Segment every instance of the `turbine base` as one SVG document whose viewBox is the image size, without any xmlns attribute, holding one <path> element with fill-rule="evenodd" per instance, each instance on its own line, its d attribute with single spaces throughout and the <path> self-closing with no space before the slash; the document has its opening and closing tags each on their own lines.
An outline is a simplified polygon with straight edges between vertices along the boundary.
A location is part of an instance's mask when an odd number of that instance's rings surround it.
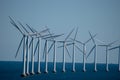
<svg viewBox="0 0 120 80">
<path fill-rule="evenodd" d="M 30 73 L 26 73 L 27 76 L 31 74 Z"/>
<path fill-rule="evenodd" d="M 56 73 L 56 70 L 51 71 L 54 73 Z"/>
<path fill-rule="evenodd" d="M 42 72 L 37 72 L 37 74 L 40 74 Z"/>
<path fill-rule="evenodd" d="M 86 72 L 86 70 L 83 70 L 83 72 Z"/>
<path fill-rule="evenodd" d="M 33 75 L 36 73 L 32 72 L 29 74 Z"/>
<path fill-rule="evenodd" d="M 106 72 L 109 72 L 109 70 L 106 70 Z"/>
<path fill-rule="evenodd" d="M 47 74 L 49 72 L 47 71 L 43 72 Z"/>
<path fill-rule="evenodd" d="M 94 72 L 97 72 L 97 70 L 94 70 Z"/>
<path fill-rule="evenodd" d="M 67 72 L 64 70 L 62 70 L 62 72 Z"/>
<path fill-rule="evenodd" d="M 76 72 L 76 70 L 72 70 L 72 72 Z"/>
<path fill-rule="evenodd" d="M 26 77 L 28 75 L 24 74 L 21 74 L 21 77 Z"/>
</svg>

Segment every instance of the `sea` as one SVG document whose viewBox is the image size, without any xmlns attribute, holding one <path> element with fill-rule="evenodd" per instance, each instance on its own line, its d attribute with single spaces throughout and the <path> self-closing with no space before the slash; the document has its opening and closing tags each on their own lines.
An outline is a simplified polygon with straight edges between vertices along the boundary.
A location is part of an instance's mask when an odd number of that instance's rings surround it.
<svg viewBox="0 0 120 80">
<path fill-rule="evenodd" d="M 51 72 L 53 71 L 53 63 L 51 62 L 48 63 L 48 73 L 44 73 L 45 69 L 45 63 L 43 62 L 41 62 L 41 74 L 38 74 L 30 75 L 26 77 L 21 77 L 22 69 L 22 62 L 6 61 L 0 61 L 0 80 L 120 80 L 120 72 L 118 70 L 118 64 L 109 64 L 109 72 L 106 72 L 105 70 L 105 66 L 107 65 L 103 64 L 99 64 L 97 65 L 98 71 L 96 72 L 94 72 L 94 64 L 92 63 L 87 63 L 86 66 L 86 72 L 84 72 L 82 71 L 83 65 L 82 63 L 78 63 L 74 64 L 76 65 L 76 72 L 72 72 L 72 63 L 66 63 L 66 72 L 62 72 L 62 64 L 61 62 L 57 63 L 57 72 L 55 73 Z M 35 70 L 33 71 L 37 72 L 37 62 L 35 62 Z M 30 67 L 29 71 L 31 72 L 31 67 Z M 31 62 L 30 65 L 31 66 Z"/>
</svg>

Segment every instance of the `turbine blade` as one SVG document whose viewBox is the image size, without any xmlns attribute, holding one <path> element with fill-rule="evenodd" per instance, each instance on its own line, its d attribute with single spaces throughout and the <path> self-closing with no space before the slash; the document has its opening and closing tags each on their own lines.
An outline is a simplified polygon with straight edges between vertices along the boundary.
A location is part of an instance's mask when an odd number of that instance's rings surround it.
<svg viewBox="0 0 120 80">
<path fill-rule="evenodd" d="M 57 35 L 48 37 L 42 38 L 45 39 L 50 38 L 54 39 L 55 38 L 63 35 L 64 34 L 59 34 L 61 35 Z"/>
<path fill-rule="evenodd" d="M 27 33 L 29 33 L 28 30 L 24 27 L 20 21 L 18 21 L 18 22 Z"/>
<path fill-rule="evenodd" d="M 35 32 L 27 23 L 26 25 L 34 34 Z"/>
<path fill-rule="evenodd" d="M 58 48 L 60 48 L 64 46 L 62 45 L 63 46 L 58 46 Z"/>
<path fill-rule="evenodd" d="M 47 41 L 45 41 L 45 43 L 43 53 L 43 59 L 44 59 L 46 47 Z"/>
<path fill-rule="evenodd" d="M 73 28 L 70 33 L 69 33 L 65 39 L 65 42 L 67 40 L 74 30 L 74 28 Z"/>
<path fill-rule="evenodd" d="M 53 36 L 51 35 L 49 36 L 53 39 L 51 40 L 54 40 L 54 38 L 50 36 Z M 48 30 L 48 33 L 51 34 L 50 30 Z M 48 29 L 46 25 L 45 27 Z"/>
<path fill-rule="evenodd" d="M 85 44 L 89 42 L 92 38 L 89 39 L 85 42 Z M 96 33 L 93 37 L 93 38 L 96 37 L 97 34 Z"/>
<path fill-rule="evenodd" d="M 49 52 L 55 43 L 53 42 L 48 50 L 48 54 Z"/>
<path fill-rule="evenodd" d="M 114 41 L 108 44 L 108 46 L 110 46 L 118 41 L 117 39 L 116 41 Z"/>
<path fill-rule="evenodd" d="M 77 35 L 78 29 L 78 28 L 77 26 L 76 32 L 74 38 L 75 41 Z"/>
<path fill-rule="evenodd" d="M 43 35 L 41 36 L 41 35 L 37 37 L 43 37 L 41 38 L 49 37 L 51 34 L 45 34 L 47 35 Z M 54 34 L 52 34 L 52 35 L 53 35 Z"/>
<path fill-rule="evenodd" d="M 112 50 L 120 47 L 120 46 L 115 47 L 111 48 L 108 50 Z"/>
<path fill-rule="evenodd" d="M 74 43 L 68 43 L 70 44 L 66 44 L 66 46 L 69 46 L 73 44 Z"/>
<path fill-rule="evenodd" d="M 38 31 L 33 28 L 31 28 L 33 31 L 37 33 L 37 32 Z"/>
<path fill-rule="evenodd" d="M 75 46 L 79 51 L 83 53 L 83 52 L 76 44 Z"/>
<path fill-rule="evenodd" d="M 65 44 L 65 48 L 70 58 L 71 58 L 71 56 L 68 49 L 67 48 Z"/>
<path fill-rule="evenodd" d="M 95 49 L 96 45 L 95 44 L 88 54 L 86 58 L 86 59 L 90 56 L 91 52 Z"/>
<path fill-rule="evenodd" d="M 69 46 L 73 44 L 74 43 L 68 43 L 70 44 L 66 44 L 66 46 Z M 62 45 L 63 46 L 58 46 L 58 48 L 60 48 L 64 46 Z"/>
<path fill-rule="evenodd" d="M 28 38 L 27 36 L 26 45 L 28 44 Z"/>
<path fill-rule="evenodd" d="M 74 40 L 77 42 L 81 44 L 85 44 L 81 42 L 82 41 Z"/>
<path fill-rule="evenodd" d="M 106 45 L 97 45 L 100 46 L 108 46 Z"/>
<path fill-rule="evenodd" d="M 24 38 L 23 36 L 19 44 L 15 57 L 16 58 L 18 54 L 20 48 L 23 40 Z"/>
<path fill-rule="evenodd" d="M 11 23 L 15 23 L 15 22 L 9 15 L 9 19 L 13 22 Z"/>
<path fill-rule="evenodd" d="M 11 17 L 9 17 L 12 22 L 9 22 L 20 31 L 22 35 L 24 35 L 22 31 L 21 30 L 14 21 Z"/>
<path fill-rule="evenodd" d="M 48 27 L 47 29 L 40 31 L 40 33 L 43 33 L 49 30 Z"/>
<path fill-rule="evenodd" d="M 34 29 L 33 29 L 36 33 L 40 35 L 41 38 L 43 36 L 40 34 L 44 33 L 50 29 L 46 29 L 44 30 L 39 32 L 39 33 Z M 54 35 L 52 34 L 46 34 L 49 35 Z"/>
<path fill-rule="evenodd" d="M 95 38 L 95 40 L 96 40 L 101 43 L 104 44 L 105 42 Z"/>
<path fill-rule="evenodd" d="M 36 52 L 39 44 L 39 39 L 36 44 L 36 45 L 34 52 L 34 56 Z"/>
<path fill-rule="evenodd" d="M 82 41 L 75 40 L 78 44 L 79 43 L 83 45 L 85 43 L 80 42 Z M 72 38 L 70 39 L 74 41 L 74 39 L 73 40 Z"/>
<path fill-rule="evenodd" d="M 89 34 L 94 44 L 95 44 L 95 40 L 94 40 L 90 31 L 89 30 Z"/>
<path fill-rule="evenodd" d="M 33 41 L 33 37 L 29 44 L 29 48 L 30 48 Z"/>
</svg>

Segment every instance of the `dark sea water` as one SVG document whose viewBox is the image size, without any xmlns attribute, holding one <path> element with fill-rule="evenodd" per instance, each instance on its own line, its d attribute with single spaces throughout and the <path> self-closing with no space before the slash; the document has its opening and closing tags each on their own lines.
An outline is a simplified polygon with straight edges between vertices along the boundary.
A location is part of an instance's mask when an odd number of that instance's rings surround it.
<svg viewBox="0 0 120 80">
<path fill-rule="evenodd" d="M 105 64 L 98 64 L 98 72 L 94 72 L 93 69 L 94 71 L 94 65 L 92 64 L 87 64 L 86 67 L 87 71 L 86 72 L 82 72 L 82 64 L 80 63 L 76 63 L 76 72 L 72 72 L 71 69 L 72 71 L 72 64 L 70 63 L 66 63 L 66 71 L 64 74 L 62 71 L 62 63 L 57 63 L 57 73 L 52 73 L 53 69 L 53 63 L 49 63 L 48 66 L 49 66 L 48 68 L 48 72 L 49 70 L 48 74 L 46 74 L 44 73 L 45 67 L 44 69 L 45 65 L 44 63 L 41 63 L 41 72 L 43 73 L 39 74 L 31 75 L 27 77 L 21 77 L 22 69 L 22 62 L 2 62 L 1 60 L 0 65 L 0 80 L 120 80 L 120 72 L 118 72 L 118 65 L 114 64 L 110 64 L 109 67 L 110 71 L 108 72 L 105 71 Z M 37 63 L 35 63 L 35 72 L 37 72 Z"/>
</svg>

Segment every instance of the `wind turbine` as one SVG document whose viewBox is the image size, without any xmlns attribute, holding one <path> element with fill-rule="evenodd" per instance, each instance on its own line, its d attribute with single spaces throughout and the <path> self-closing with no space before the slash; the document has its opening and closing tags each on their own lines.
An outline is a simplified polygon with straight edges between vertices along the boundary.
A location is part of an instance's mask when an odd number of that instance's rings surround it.
<svg viewBox="0 0 120 80">
<path fill-rule="evenodd" d="M 88 54 L 86 58 L 87 59 L 93 51 L 94 49 L 94 71 L 97 72 L 97 45 L 96 40 L 98 39 L 94 39 L 91 33 L 89 31 L 89 34 L 91 38 L 94 45 Z M 98 40 L 99 42 L 104 43 L 102 41 Z"/>
<path fill-rule="evenodd" d="M 45 54 L 45 73 L 48 73 L 48 53 L 49 53 L 50 49 L 52 46 L 49 48 L 49 51 L 48 50 L 48 40 L 49 42 L 52 38 L 53 41 L 53 37 L 54 38 L 64 35 L 63 34 L 59 35 L 56 35 L 48 37 L 43 38 L 41 39 L 45 39 L 45 46 L 44 47 L 43 58 Z M 55 43 L 53 44 L 55 45 Z M 57 47 L 55 47 L 55 48 L 56 48 Z M 55 52 L 55 54 L 56 54 L 56 53 Z"/>
<path fill-rule="evenodd" d="M 56 73 L 56 43 L 57 41 L 52 38 L 52 40 L 48 40 L 53 42 L 48 50 L 48 54 L 52 48 L 53 46 L 53 64 L 54 68 L 53 69 L 53 73 Z M 59 35 L 62 36 L 64 34 Z"/>
<path fill-rule="evenodd" d="M 75 45 L 76 47 L 75 42 L 76 37 L 77 35 L 78 29 L 77 27 L 76 31 L 73 41 L 72 46 L 73 44 L 73 49 L 72 62 L 73 65 L 72 66 L 72 71 L 75 72 L 76 71 L 75 68 Z"/>
<path fill-rule="evenodd" d="M 73 28 L 72 30 L 67 36 L 65 39 L 66 40 L 60 41 L 57 42 L 63 43 L 63 67 L 62 72 L 63 72 L 67 71 L 65 69 L 65 49 L 70 57 L 70 55 L 69 52 L 66 46 L 66 44 L 67 40 L 74 30 Z"/>
<path fill-rule="evenodd" d="M 48 54 L 52 48 L 52 46 L 54 50 L 53 51 L 53 63 L 54 67 L 53 72 L 56 73 L 56 43 L 57 41 L 56 40 L 52 40 L 53 42 L 48 50 Z"/>
<path fill-rule="evenodd" d="M 109 49 L 110 50 L 119 49 L 118 61 L 119 69 L 118 69 L 120 73 L 120 45 Z"/>
<path fill-rule="evenodd" d="M 81 51 L 83 50 L 80 50 L 80 48 L 76 45 L 75 45 L 75 41 L 77 34 L 78 30 L 78 26 L 75 33 L 74 39 L 71 38 L 72 42 L 73 43 L 69 43 L 65 45 L 68 46 L 72 45 L 73 48 L 71 49 L 73 50 L 72 57 L 72 72 L 73 72 L 77 71 L 75 69 L 75 46 L 77 49 Z M 62 45 L 61 47 L 63 47 Z"/>
<path fill-rule="evenodd" d="M 18 29 L 22 35 L 23 36 L 19 44 L 15 57 L 16 58 L 18 54 L 20 48 L 23 42 L 23 73 L 20 75 L 23 77 L 27 76 L 26 73 L 26 43 L 25 45 L 26 39 L 26 33 L 25 35 L 22 31 L 17 25 L 11 17 L 9 15 L 10 21 L 11 19 L 10 23 Z"/>
<path fill-rule="evenodd" d="M 108 73 L 109 69 L 109 65 L 108 67 L 109 61 L 109 57 L 108 48 L 112 46 L 111 45 L 115 43 L 117 41 L 114 41 L 108 44 L 100 45 L 97 46 L 105 47 L 106 49 L 106 70 Z"/>
<path fill-rule="evenodd" d="M 81 44 L 82 44 L 83 48 L 83 72 L 86 72 L 86 44 L 93 38 L 88 39 L 85 43 L 84 41 L 84 43 L 80 41 L 76 40 L 75 41 Z M 94 38 L 96 35 L 93 36 L 93 37 Z"/>
</svg>

